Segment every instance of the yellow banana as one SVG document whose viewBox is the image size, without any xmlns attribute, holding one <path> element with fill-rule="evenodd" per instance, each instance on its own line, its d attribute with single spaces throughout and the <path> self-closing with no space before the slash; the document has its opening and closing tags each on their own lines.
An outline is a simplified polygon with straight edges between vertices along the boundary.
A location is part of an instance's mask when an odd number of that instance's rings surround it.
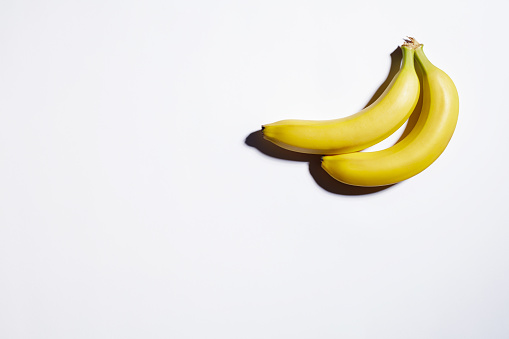
<svg viewBox="0 0 509 339">
<path fill-rule="evenodd" d="M 298 152 L 316 154 L 339 154 L 357 151 L 367 148 L 385 139 L 401 127 L 409 117 L 416 105 L 419 97 L 419 81 L 414 66 L 414 50 L 416 46 L 409 39 L 401 47 L 403 55 L 402 65 L 400 70 L 380 97 L 369 106 L 357 113 L 347 117 L 330 120 L 284 120 L 261 126 L 264 138 L 285 149 Z"/>
<path fill-rule="evenodd" d="M 422 110 L 416 124 L 409 134 L 393 146 L 383 150 L 374 152 L 361 152 L 331 156 L 323 156 L 322 161 L 322 167 L 334 178 L 344 183 L 359 186 L 384 186 L 405 180 L 419 173 L 427 168 L 442 154 L 449 142 L 455 130 L 459 111 L 459 100 L 457 90 L 453 82 L 448 75 L 431 63 L 424 54 L 422 46 L 412 39 L 418 46 L 415 51 L 416 58 L 422 72 L 422 87 L 423 103 Z"/>
</svg>

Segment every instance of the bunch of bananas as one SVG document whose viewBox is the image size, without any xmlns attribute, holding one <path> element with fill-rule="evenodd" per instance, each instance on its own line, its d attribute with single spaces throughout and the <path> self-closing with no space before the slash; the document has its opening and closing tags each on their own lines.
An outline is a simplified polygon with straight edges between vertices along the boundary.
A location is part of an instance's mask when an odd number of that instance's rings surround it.
<svg viewBox="0 0 509 339">
<path fill-rule="evenodd" d="M 412 177 L 429 167 L 444 151 L 454 132 L 459 114 L 459 100 L 456 88 L 449 76 L 430 62 L 423 52 L 423 45 L 409 37 L 401 46 L 403 57 L 400 69 L 387 88 L 377 100 L 356 114 L 343 118 L 323 121 L 313 120 L 284 120 L 261 126 L 264 138 L 283 148 L 297 152 L 322 155 L 322 168 L 338 181 L 355 186 L 383 186 L 393 184 Z M 418 103 L 420 94 L 422 97 L 422 107 L 417 122 L 411 131 L 393 146 L 383 150 L 372 152 L 358 152 L 378 143 L 392 134 L 406 122 Z M 414 66 L 414 57 L 417 62 L 419 73 Z"/>
</svg>

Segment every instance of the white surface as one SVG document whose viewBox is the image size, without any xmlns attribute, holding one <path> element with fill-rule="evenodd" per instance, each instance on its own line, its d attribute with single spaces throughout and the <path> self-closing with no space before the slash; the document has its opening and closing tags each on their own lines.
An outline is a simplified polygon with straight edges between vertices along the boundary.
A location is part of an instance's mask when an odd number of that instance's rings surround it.
<svg viewBox="0 0 509 339">
<path fill-rule="evenodd" d="M 472 338 L 509 338 L 509 218 L 507 214 L 508 170 L 507 54 L 505 16 L 508 9 L 501 1 L 384 1 L 18 1 L 4 0 L 0 9 L 0 338 L 233 338 Z M 312 163 L 275 158 L 244 142 L 262 124 L 286 118 L 324 119 L 351 114 L 364 106 L 387 77 L 393 52 L 406 35 L 415 36 L 424 46 L 430 60 L 449 74 L 459 89 L 461 108 L 457 131 L 443 156 L 419 176 L 375 194 L 356 194 L 327 180 Z"/>
</svg>

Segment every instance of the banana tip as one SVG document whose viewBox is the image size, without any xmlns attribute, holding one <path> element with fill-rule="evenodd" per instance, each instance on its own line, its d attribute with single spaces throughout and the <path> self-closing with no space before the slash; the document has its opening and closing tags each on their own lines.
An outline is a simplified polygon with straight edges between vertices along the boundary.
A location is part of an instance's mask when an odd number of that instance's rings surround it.
<svg viewBox="0 0 509 339">
<path fill-rule="evenodd" d="M 408 47 L 413 49 L 417 49 L 418 47 L 422 46 L 415 38 L 407 36 L 407 37 L 403 39 L 404 41 L 403 45 L 402 46 Z"/>
</svg>

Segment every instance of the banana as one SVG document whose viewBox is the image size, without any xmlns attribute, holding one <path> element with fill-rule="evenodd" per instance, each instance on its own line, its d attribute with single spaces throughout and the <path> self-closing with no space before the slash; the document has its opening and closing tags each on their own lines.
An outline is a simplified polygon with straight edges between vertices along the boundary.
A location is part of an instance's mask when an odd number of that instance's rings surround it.
<svg viewBox="0 0 509 339">
<path fill-rule="evenodd" d="M 411 39 L 418 46 L 415 51 L 416 60 L 422 71 L 422 94 L 423 106 L 416 124 L 409 134 L 393 146 L 386 149 L 374 152 L 361 152 L 322 157 L 322 167 L 334 178 L 344 183 L 357 186 L 383 186 L 393 184 L 410 178 L 421 172 L 431 165 L 444 151 L 453 135 L 457 122 L 459 111 L 459 99 L 457 90 L 453 82 L 447 74 L 432 64 L 424 54 L 422 45 Z"/>
<path fill-rule="evenodd" d="M 357 113 L 347 117 L 329 120 L 284 120 L 268 124 L 262 126 L 262 131 L 264 138 L 283 148 L 293 151 L 305 153 L 326 155 L 347 153 L 361 150 L 372 146 L 388 137 L 404 124 L 416 106 L 419 96 L 419 80 L 414 67 L 414 50 L 417 46 L 410 40 L 406 40 L 401 47 L 403 55 L 402 66 L 387 88 L 377 100 L 367 107 Z"/>
</svg>

